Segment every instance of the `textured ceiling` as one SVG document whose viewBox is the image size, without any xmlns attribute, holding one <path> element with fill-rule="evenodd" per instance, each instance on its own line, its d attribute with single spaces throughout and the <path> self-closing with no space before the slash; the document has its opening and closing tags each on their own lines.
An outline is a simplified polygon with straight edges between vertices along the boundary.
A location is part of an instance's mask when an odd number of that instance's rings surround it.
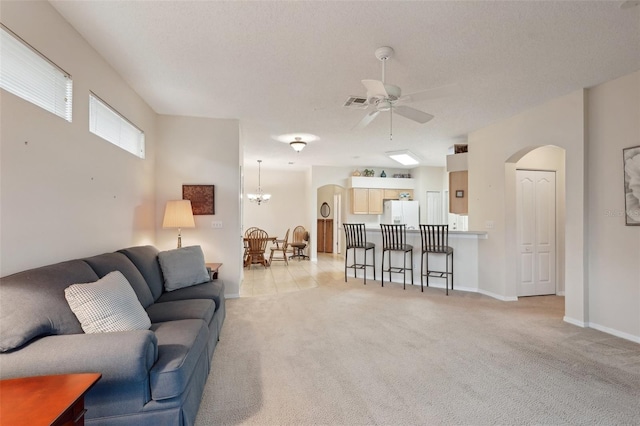
<svg viewBox="0 0 640 426">
<path fill-rule="evenodd" d="M 240 119 L 246 165 L 263 158 L 263 168 L 302 167 L 312 165 L 395 167 L 395 163 L 385 157 L 383 152 L 407 148 L 417 153 L 426 165 L 444 165 L 447 149 L 456 142 L 464 142 L 468 133 L 580 88 L 587 88 L 640 69 L 640 7 L 620 8 L 622 1 L 521 1 L 499 2 L 477 1 L 387 1 L 312 1 L 50 1 L 63 16 L 90 43 L 159 114 Z M 382 113 L 364 130 L 352 130 L 366 112 L 342 107 L 348 95 L 366 95 L 361 79 L 381 79 L 381 65 L 374 55 L 375 48 L 386 45 L 395 48 L 395 55 L 387 64 L 386 82 L 400 86 L 405 94 L 452 84 L 460 86 L 459 95 L 413 103 L 412 107 L 434 114 L 434 120 L 422 125 L 393 115 L 393 142 L 389 140 L 389 114 Z M 314 134 L 320 137 L 299 154 L 274 137 L 297 132 Z"/>
</svg>

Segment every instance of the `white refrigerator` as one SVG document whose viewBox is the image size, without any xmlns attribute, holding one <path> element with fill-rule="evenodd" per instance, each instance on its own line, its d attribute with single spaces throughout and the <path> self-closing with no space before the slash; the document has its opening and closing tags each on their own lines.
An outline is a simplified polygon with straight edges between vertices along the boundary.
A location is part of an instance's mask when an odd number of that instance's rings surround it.
<svg viewBox="0 0 640 426">
<path fill-rule="evenodd" d="M 381 224 L 405 224 L 407 229 L 419 229 L 419 201 L 409 201 L 389 200 L 384 202 L 384 211 Z"/>
</svg>

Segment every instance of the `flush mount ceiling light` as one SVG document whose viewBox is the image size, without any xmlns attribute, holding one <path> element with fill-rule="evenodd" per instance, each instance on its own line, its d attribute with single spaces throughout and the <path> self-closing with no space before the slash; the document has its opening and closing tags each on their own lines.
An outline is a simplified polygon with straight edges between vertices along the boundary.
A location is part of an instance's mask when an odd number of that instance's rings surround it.
<svg viewBox="0 0 640 426">
<path fill-rule="evenodd" d="M 388 152 L 384 153 L 390 158 L 405 166 L 416 165 L 420 163 L 420 159 L 414 154 L 408 150 L 402 150 L 400 151 L 396 151 Z"/>
<path fill-rule="evenodd" d="M 280 142 L 287 143 L 298 153 L 304 149 L 309 143 L 314 142 L 320 139 L 318 136 L 312 134 L 302 133 L 291 133 L 287 134 L 277 135 L 272 135 L 271 138 Z"/>
<path fill-rule="evenodd" d="M 299 152 L 303 150 L 307 144 L 306 142 L 302 141 L 302 137 L 295 137 L 295 141 L 290 142 L 290 146 L 297 152 Z"/>
</svg>

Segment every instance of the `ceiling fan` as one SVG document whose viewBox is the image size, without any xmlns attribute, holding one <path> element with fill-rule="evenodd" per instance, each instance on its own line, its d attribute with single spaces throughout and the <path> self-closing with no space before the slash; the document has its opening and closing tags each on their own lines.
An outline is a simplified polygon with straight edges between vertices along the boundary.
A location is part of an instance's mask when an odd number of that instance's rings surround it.
<svg viewBox="0 0 640 426">
<path fill-rule="evenodd" d="M 361 80 L 367 91 L 366 99 L 362 97 L 350 97 L 345 104 L 345 107 L 358 107 L 362 109 L 371 107 L 373 110 L 363 117 L 363 118 L 354 128 L 359 129 L 364 128 L 378 116 L 380 112 L 390 111 L 392 121 L 392 114 L 395 113 L 416 122 L 423 124 L 434 118 L 434 116 L 427 113 L 405 105 L 403 104 L 418 101 L 445 96 L 453 94 L 455 87 L 454 85 L 423 91 L 408 95 L 402 96 L 400 87 L 390 84 L 385 83 L 385 67 L 386 61 L 392 57 L 394 52 L 393 48 L 386 46 L 375 49 L 375 55 L 382 63 L 382 80 Z"/>
</svg>

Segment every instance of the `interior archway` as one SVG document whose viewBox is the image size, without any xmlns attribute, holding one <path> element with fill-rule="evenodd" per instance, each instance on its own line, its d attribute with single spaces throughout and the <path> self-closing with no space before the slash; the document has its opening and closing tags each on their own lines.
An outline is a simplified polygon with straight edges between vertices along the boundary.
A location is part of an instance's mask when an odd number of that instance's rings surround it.
<svg viewBox="0 0 640 426">
<path fill-rule="evenodd" d="M 344 237 L 340 232 L 342 220 L 347 212 L 346 207 L 345 188 L 339 185 L 332 184 L 328 184 L 317 188 L 316 192 L 317 196 L 316 205 L 317 209 L 316 216 L 318 223 L 322 220 L 326 220 L 331 221 L 331 237 L 332 247 L 330 252 L 334 254 L 339 254 L 344 246 Z M 318 245 L 315 247 L 317 256 L 317 252 L 328 252 L 320 247 L 321 243 L 328 238 L 320 236 L 321 230 L 318 226 L 317 231 L 318 234 L 317 239 Z M 328 208 L 323 208 L 323 206 L 328 206 Z"/>
<path fill-rule="evenodd" d="M 552 171 L 556 173 L 556 280 L 556 294 L 565 295 L 565 267 L 566 247 L 565 243 L 566 201 L 566 172 L 565 149 L 552 145 L 543 146 L 531 146 L 520 150 L 510 156 L 505 162 L 505 204 L 506 232 L 505 236 L 506 254 L 506 289 L 508 294 L 517 297 L 517 265 L 518 257 L 517 242 L 516 187 L 516 173 L 517 169 Z"/>
</svg>

